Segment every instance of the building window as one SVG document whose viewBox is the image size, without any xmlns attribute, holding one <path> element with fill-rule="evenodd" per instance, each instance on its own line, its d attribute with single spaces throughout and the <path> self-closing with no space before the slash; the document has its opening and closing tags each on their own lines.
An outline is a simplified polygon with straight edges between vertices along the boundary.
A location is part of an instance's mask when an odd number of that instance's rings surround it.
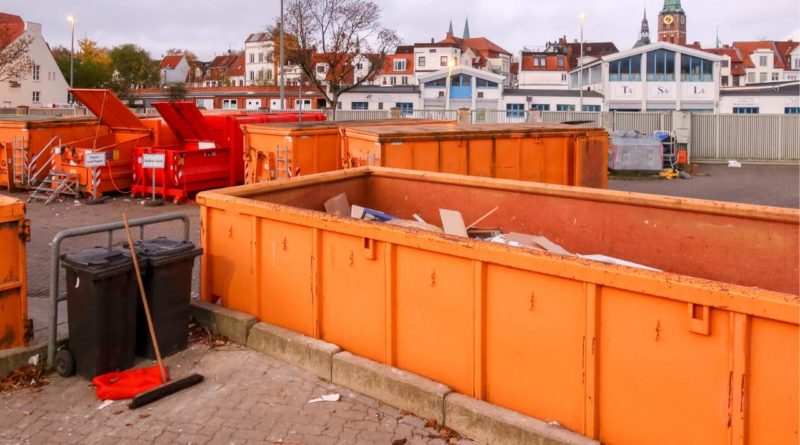
<svg viewBox="0 0 800 445">
<path fill-rule="evenodd" d="M 321 64 L 318 64 L 317 67 L 317 73 L 325 73 L 326 69 L 325 65 Z"/>
<path fill-rule="evenodd" d="M 443 67 L 448 65 L 448 57 L 446 56 L 441 56 L 440 59 L 440 65 L 443 66 Z"/>
<path fill-rule="evenodd" d="M 562 73 L 561 77 L 561 81 L 564 82 L 568 81 L 567 80 L 567 75 L 566 73 Z"/>
<path fill-rule="evenodd" d="M 368 102 L 352 102 L 351 105 L 351 109 L 354 110 L 368 110 Z"/>
<path fill-rule="evenodd" d="M 759 66 L 764 67 L 768 66 L 768 56 L 760 56 L 759 59 Z"/>
<path fill-rule="evenodd" d="M 794 58 L 794 69 L 799 70 L 800 70 L 800 56 Z"/>
<path fill-rule="evenodd" d="M 638 55 L 626 58 L 609 62 L 609 81 L 641 81 L 641 55 Z"/>
<path fill-rule="evenodd" d="M 721 76 L 721 86 L 728 86 L 729 78 L 728 76 Z"/>
<path fill-rule="evenodd" d="M 425 56 L 420 56 L 418 59 L 418 67 L 425 67 L 425 64 L 426 60 Z"/>
<path fill-rule="evenodd" d="M 558 67 L 563 68 L 564 66 L 564 58 L 562 57 L 558 57 Z"/>
<path fill-rule="evenodd" d="M 257 77 L 259 81 L 263 79 L 264 71 L 259 69 Z"/>
<path fill-rule="evenodd" d="M 252 53 L 250 55 L 250 63 L 255 63 L 255 55 L 256 54 Z"/>
<path fill-rule="evenodd" d="M 425 85 L 427 87 L 446 87 L 446 79 L 442 78 L 441 79 L 437 79 L 432 81 L 426 82 Z"/>
<path fill-rule="evenodd" d="M 392 85 L 396 85 L 397 84 L 397 80 L 396 76 L 391 76 L 390 80 L 390 84 Z"/>
<path fill-rule="evenodd" d="M 583 105 L 582 111 L 587 112 L 600 112 L 601 110 L 601 106 L 599 105 Z"/>
<path fill-rule="evenodd" d="M 675 80 L 674 71 L 675 73 L 675 52 L 662 49 L 651 52 L 647 54 L 647 81 L 665 81 L 670 82 Z"/>
<path fill-rule="evenodd" d="M 534 66 L 537 67 L 539 66 L 539 59 L 538 57 L 534 57 L 533 60 Z"/>
<path fill-rule="evenodd" d="M 295 108 L 300 109 L 311 109 L 311 99 L 295 99 Z"/>
<path fill-rule="evenodd" d="M 259 63 L 263 63 L 264 61 L 264 54 L 260 52 L 259 51 L 258 56 Z"/>
<path fill-rule="evenodd" d="M 406 69 L 406 60 L 404 59 L 396 59 L 398 60 L 394 60 L 394 71 L 398 71 L 398 72 L 407 70 Z"/>
<path fill-rule="evenodd" d="M 402 85 L 408 85 L 408 78 L 407 76 L 403 76 L 402 75 L 401 80 Z"/>
<path fill-rule="evenodd" d="M 524 108 L 524 104 L 515 104 L 506 104 L 506 109 L 507 111 L 506 116 L 509 118 L 523 118 L 525 115 Z"/>
<path fill-rule="evenodd" d="M 757 107 L 734 107 L 733 109 L 733 113 L 736 114 L 759 114 L 759 108 Z"/>
<path fill-rule="evenodd" d="M 360 63 L 359 62 L 356 66 L 357 71 L 358 70 L 362 70 L 363 69 L 363 65 Z"/>
<path fill-rule="evenodd" d="M 223 99 L 222 102 L 222 109 L 237 109 L 238 107 L 238 100 L 236 99 Z"/>
<path fill-rule="evenodd" d="M 775 72 L 773 73 L 772 74 L 772 81 L 778 81 L 779 79 L 779 73 Z"/>
<path fill-rule="evenodd" d="M 40 92 L 38 91 L 33 91 L 32 94 L 32 102 L 35 103 L 39 103 L 40 101 Z"/>
<path fill-rule="evenodd" d="M 485 79 L 480 78 L 476 78 L 476 87 L 479 88 L 496 88 L 498 87 L 498 83 L 489 81 Z"/>
<path fill-rule="evenodd" d="M 733 86 L 740 86 L 740 82 L 741 76 L 734 76 L 733 79 Z"/>
<path fill-rule="evenodd" d="M 721 62 L 721 66 L 722 68 L 726 68 L 730 65 L 729 64 L 728 60 L 722 60 Z"/>
<path fill-rule="evenodd" d="M 755 73 L 751 72 L 750 71 L 747 75 L 747 83 L 755 83 Z"/>
<path fill-rule="evenodd" d="M 40 65 L 34 65 L 32 69 L 33 69 L 33 73 L 32 73 L 34 82 L 35 81 L 39 81 L 40 79 Z"/>
<path fill-rule="evenodd" d="M 413 112 L 414 108 L 413 103 L 396 103 L 396 107 L 400 110 L 402 115 L 405 116 L 409 116 L 413 115 Z"/>
<path fill-rule="evenodd" d="M 249 79 L 250 81 L 254 81 L 255 79 L 255 73 L 254 71 L 250 71 L 249 74 Z"/>
<path fill-rule="evenodd" d="M 562 104 L 558 104 L 557 107 L 557 111 L 575 111 L 575 105 Z"/>
<path fill-rule="evenodd" d="M 713 62 L 684 54 L 681 59 L 681 79 L 685 81 L 702 82 L 708 82 L 713 81 Z"/>
<path fill-rule="evenodd" d="M 769 73 L 765 73 L 761 72 L 759 78 L 759 82 L 762 83 L 767 82 L 768 74 Z"/>
<path fill-rule="evenodd" d="M 531 109 L 533 109 L 541 111 L 549 111 L 550 109 L 550 105 L 548 104 L 532 104 Z"/>
<path fill-rule="evenodd" d="M 786 107 L 784 111 L 785 111 L 785 114 L 800 114 L 800 107 Z"/>
</svg>

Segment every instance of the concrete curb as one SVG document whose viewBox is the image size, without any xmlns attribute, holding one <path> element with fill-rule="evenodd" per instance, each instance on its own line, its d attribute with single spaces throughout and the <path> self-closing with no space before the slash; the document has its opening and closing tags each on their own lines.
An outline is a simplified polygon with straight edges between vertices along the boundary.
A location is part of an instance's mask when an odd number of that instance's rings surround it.
<svg viewBox="0 0 800 445">
<path fill-rule="evenodd" d="M 343 352 L 333 356 L 333 383 L 341 385 L 396 407 L 413 413 L 427 419 L 434 419 L 441 424 L 445 421 L 444 403 L 446 395 L 452 391 L 449 387 L 405 371 L 356 356 L 348 352 Z"/>
<path fill-rule="evenodd" d="M 253 326 L 247 339 L 247 347 L 308 370 L 329 382 L 332 378 L 332 357 L 341 351 L 338 346 L 297 333 L 289 330 L 265 323 L 259 322 Z"/>
<path fill-rule="evenodd" d="M 4 378 L 12 372 L 28 364 L 29 359 L 33 356 L 38 355 L 38 363 L 44 365 L 47 359 L 47 342 L 31 346 L 0 350 L 0 379 Z M 69 339 L 65 336 L 58 337 L 58 347 L 63 346 Z"/>
<path fill-rule="evenodd" d="M 249 332 L 252 327 L 257 321 L 256 317 L 202 301 L 192 300 L 191 305 L 191 315 L 201 324 L 216 334 L 224 336 L 234 343 L 246 345 Z"/>
<path fill-rule="evenodd" d="M 549 424 L 497 406 L 453 392 L 445 398 L 445 420 L 444 425 L 481 443 L 499 443 L 513 445 L 535 444 L 540 445 L 600 445 L 600 442 L 585 437 L 557 426 Z"/>
</svg>

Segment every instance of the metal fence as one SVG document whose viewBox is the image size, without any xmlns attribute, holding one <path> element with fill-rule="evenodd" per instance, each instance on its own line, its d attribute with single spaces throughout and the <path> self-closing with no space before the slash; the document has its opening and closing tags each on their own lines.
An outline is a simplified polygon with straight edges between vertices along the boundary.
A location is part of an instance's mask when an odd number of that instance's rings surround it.
<svg viewBox="0 0 800 445">
<path fill-rule="evenodd" d="M 590 121 L 578 126 L 584 127 L 597 128 L 603 127 L 603 114 L 599 112 L 586 112 L 564 111 L 546 111 L 542 113 L 542 122 L 555 123 L 583 121 Z"/>
<path fill-rule="evenodd" d="M 38 116 L 62 117 L 83 116 L 91 115 L 85 107 L 78 107 L 74 108 L 29 108 L 26 113 L 21 115 Z M 17 108 L 0 108 L 0 115 L 17 115 Z"/>
<path fill-rule="evenodd" d="M 497 124 L 520 123 L 524 123 L 529 121 L 529 111 L 521 110 L 505 111 L 507 110 L 478 109 L 480 110 L 471 110 L 471 123 L 476 124 Z"/>
<path fill-rule="evenodd" d="M 615 112 L 613 115 L 613 130 L 618 131 L 637 131 L 641 133 L 650 135 L 657 131 L 672 131 L 672 114 L 668 113 L 646 112 L 642 113 L 636 112 Z"/>
<path fill-rule="evenodd" d="M 693 114 L 691 124 L 691 155 L 693 161 L 718 161 L 733 160 L 755 162 L 795 163 L 800 160 L 800 115 Z"/>
</svg>

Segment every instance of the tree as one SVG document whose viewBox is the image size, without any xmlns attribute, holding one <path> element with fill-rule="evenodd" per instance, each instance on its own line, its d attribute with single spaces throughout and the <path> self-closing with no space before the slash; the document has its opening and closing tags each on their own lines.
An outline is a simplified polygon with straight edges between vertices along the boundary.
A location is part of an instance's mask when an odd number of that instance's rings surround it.
<svg viewBox="0 0 800 445">
<path fill-rule="evenodd" d="M 34 64 L 33 60 L 29 57 L 29 52 L 33 39 L 29 36 L 21 36 L 15 39 L 7 28 L 4 27 L 0 29 L 0 82 L 25 78 L 32 71 Z"/>
<path fill-rule="evenodd" d="M 176 55 L 184 55 L 189 63 L 194 62 L 198 60 L 196 54 L 189 50 L 185 49 L 171 48 L 166 51 L 165 56 Z"/>
<path fill-rule="evenodd" d="M 109 86 L 112 79 L 113 69 L 107 49 L 99 46 L 96 41 L 86 38 L 78 40 L 78 50 L 75 55 L 74 62 L 74 75 L 73 82 L 75 88 L 105 88 Z M 70 70 L 70 50 L 62 46 L 58 46 L 51 51 L 64 77 L 69 80 Z"/>
<path fill-rule="evenodd" d="M 158 86 L 160 81 L 159 68 L 157 62 L 153 61 L 147 51 L 133 44 L 124 44 L 112 48 L 109 54 L 114 73 L 110 87 L 114 90 L 117 95 L 123 98 L 127 98 L 129 91 L 135 88 L 146 88 Z"/>
<path fill-rule="evenodd" d="M 380 9 L 375 2 L 367 0 L 289 0 L 284 13 L 284 33 L 290 35 L 297 45 L 286 45 L 286 56 L 299 66 L 305 78 L 324 96 L 335 112 L 340 95 L 375 77 L 382 69 L 386 59 L 386 55 L 401 42 L 396 31 L 380 26 Z M 354 79 L 355 64 L 365 55 L 371 63 L 369 69 L 363 78 Z M 329 68 L 325 79 L 317 79 L 316 68 L 317 63 L 326 64 Z"/>
<path fill-rule="evenodd" d="M 172 83 L 166 86 L 167 96 L 169 102 L 178 102 L 183 100 L 186 98 L 188 91 L 186 84 L 181 82 L 182 83 Z"/>
</svg>

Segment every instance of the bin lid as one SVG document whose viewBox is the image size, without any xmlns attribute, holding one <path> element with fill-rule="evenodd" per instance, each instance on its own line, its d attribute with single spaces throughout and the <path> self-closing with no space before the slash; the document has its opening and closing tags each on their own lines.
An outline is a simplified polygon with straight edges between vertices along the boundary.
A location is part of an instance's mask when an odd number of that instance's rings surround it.
<svg viewBox="0 0 800 445">
<path fill-rule="evenodd" d="M 182 254 L 189 251 L 193 250 L 195 247 L 193 243 L 189 241 L 179 240 L 172 240 L 165 237 L 161 237 L 153 239 L 143 240 L 136 243 L 137 247 L 137 255 L 144 257 L 164 257 Z"/>
<path fill-rule="evenodd" d="M 65 266 L 69 266 L 75 268 L 93 270 L 99 270 L 115 268 L 121 266 L 128 266 L 132 265 L 131 259 L 125 255 L 123 250 L 113 247 L 110 250 L 105 247 L 95 247 L 97 248 L 86 249 L 62 255 L 62 261 Z"/>
</svg>

